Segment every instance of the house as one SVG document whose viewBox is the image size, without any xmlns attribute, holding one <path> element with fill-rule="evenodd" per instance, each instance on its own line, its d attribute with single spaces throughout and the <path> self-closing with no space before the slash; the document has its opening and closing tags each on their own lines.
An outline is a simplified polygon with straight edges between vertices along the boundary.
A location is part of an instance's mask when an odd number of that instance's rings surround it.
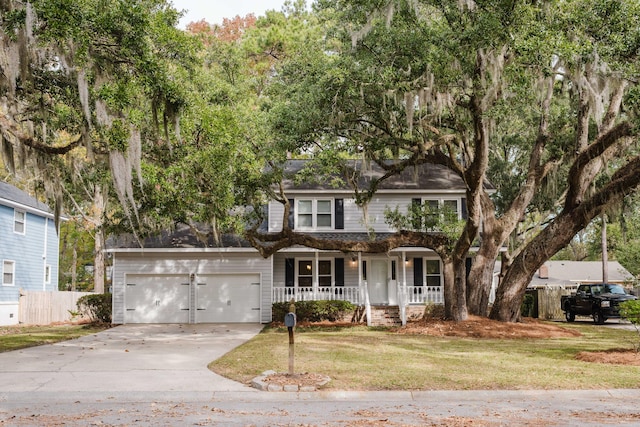
<svg viewBox="0 0 640 427">
<path fill-rule="evenodd" d="M 585 283 L 597 283 L 603 281 L 603 265 L 601 261 L 571 261 L 562 260 L 558 261 L 546 261 L 534 276 L 528 287 L 533 289 L 538 288 L 560 287 L 566 289 L 577 289 L 578 285 Z M 608 283 L 620 284 L 622 285 L 631 283 L 633 279 L 632 274 L 625 269 L 618 261 L 608 261 Z"/>
<path fill-rule="evenodd" d="M 0 325 L 10 325 L 19 323 L 19 300 L 21 291 L 58 291 L 59 238 L 55 224 L 53 212 L 44 204 L 15 187 L 4 182 L 0 182 L 0 257 L 2 272 L 2 282 L 0 286 Z"/>
<path fill-rule="evenodd" d="M 265 259 L 246 242 L 235 236 L 224 236 L 220 243 L 198 241 L 185 225 L 145 241 L 142 248 L 134 239 L 117 238 L 109 249 L 113 262 L 113 323 L 157 323 L 270 322 L 272 303 L 278 302 L 326 299 L 347 300 L 367 308 L 367 320 L 372 318 L 371 307 L 399 310 L 401 318 L 406 319 L 407 308 L 413 306 L 423 312 L 425 303 L 443 304 L 443 269 L 439 257 L 431 250 L 421 247 L 404 247 L 380 254 L 331 252 L 301 247 L 289 247 Z M 381 183 L 365 214 L 355 202 L 352 190 L 346 185 L 329 185 L 325 183 L 285 181 L 284 185 L 291 207 L 289 222 L 294 229 L 320 237 L 355 240 L 382 238 L 394 231 L 385 223 L 385 208 L 397 208 L 404 212 L 413 204 L 419 203 L 446 208 L 461 220 L 466 214 L 465 186 L 461 179 L 446 168 L 435 165 L 421 165 L 408 168 L 401 174 Z M 282 226 L 284 206 L 276 201 L 269 203 L 267 231 L 278 232 Z M 354 166 L 362 169 L 361 184 L 384 173 L 379 167 L 354 162 Z M 288 161 L 287 172 L 292 175 L 303 169 L 306 161 Z"/>
</svg>

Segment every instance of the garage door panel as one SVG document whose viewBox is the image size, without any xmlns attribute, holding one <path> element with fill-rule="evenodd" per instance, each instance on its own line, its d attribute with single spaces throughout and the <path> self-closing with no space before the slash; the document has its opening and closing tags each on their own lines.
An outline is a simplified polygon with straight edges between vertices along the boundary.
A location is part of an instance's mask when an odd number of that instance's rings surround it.
<svg viewBox="0 0 640 427">
<path fill-rule="evenodd" d="M 197 323 L 220 322 L 260 322 L 260 276 L 256 274 L 249 274 L 235 275 L 230 274 L 226 275 L 200 275 L 197 287 Z"/>
<path fill-rule="evenodd" d="M 125 300 L 126 302 L 125 323 L 189 323 L 189 288 L 188 277 L 181 275 L 128 275 L 127 280 Z"/>
</svg>

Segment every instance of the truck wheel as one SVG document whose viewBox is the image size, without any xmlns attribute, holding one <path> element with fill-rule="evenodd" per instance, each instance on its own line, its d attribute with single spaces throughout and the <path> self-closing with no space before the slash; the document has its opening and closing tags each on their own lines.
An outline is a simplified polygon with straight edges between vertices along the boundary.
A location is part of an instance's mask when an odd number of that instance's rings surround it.
<svg viewBox="0 0 640 427">
<path fill-rule="evenodd" d="M 575 313 L 568 308 L 567 309 L 565 312 L 565 317 L 567 322 L 574 322 L 575 320 Z"/>
<path fill-rule="evenodd" d="M 606 319 L 600 311 L 595 311 L 593 314 L 593 318 L 595 323 L 598 324 L 604 324 L 606 320 Z"/>
</svg>

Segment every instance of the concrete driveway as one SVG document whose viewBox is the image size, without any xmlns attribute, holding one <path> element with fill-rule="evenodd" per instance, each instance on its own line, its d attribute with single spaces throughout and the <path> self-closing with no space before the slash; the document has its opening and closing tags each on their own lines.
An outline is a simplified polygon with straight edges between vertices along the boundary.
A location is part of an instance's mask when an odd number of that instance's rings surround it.
<svg viewBox="0 0 640 427">
<path fill-rule="evenodd" d="M 76 391 L 109 392 L 140 391 L 243 391 L 254 390 L 249 387 L 216 375 L 207 369 L 207 364 L 258 334 L 263 326 L 258 324 L 199 324 L 195 325 L 173 324 L 156 325 L 121 325 L 102 332 L 70 341 L 19 350 L 0 354 L 0 390 L 4 392 L 53 392 L 60 393 Z"/>
</svg>

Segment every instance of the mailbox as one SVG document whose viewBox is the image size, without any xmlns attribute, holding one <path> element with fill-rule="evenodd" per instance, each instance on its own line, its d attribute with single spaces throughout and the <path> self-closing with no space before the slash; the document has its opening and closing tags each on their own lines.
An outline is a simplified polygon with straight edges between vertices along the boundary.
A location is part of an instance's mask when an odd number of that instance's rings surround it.
<svg viewBox="0 0 640 427">
<path fill-rule="evenodd" d="M 294 327 L 296 324 L 296 316 L 295 314 L 290 312 L 285 315 L 284 322 L 286 327 Z"/>
</svg>

